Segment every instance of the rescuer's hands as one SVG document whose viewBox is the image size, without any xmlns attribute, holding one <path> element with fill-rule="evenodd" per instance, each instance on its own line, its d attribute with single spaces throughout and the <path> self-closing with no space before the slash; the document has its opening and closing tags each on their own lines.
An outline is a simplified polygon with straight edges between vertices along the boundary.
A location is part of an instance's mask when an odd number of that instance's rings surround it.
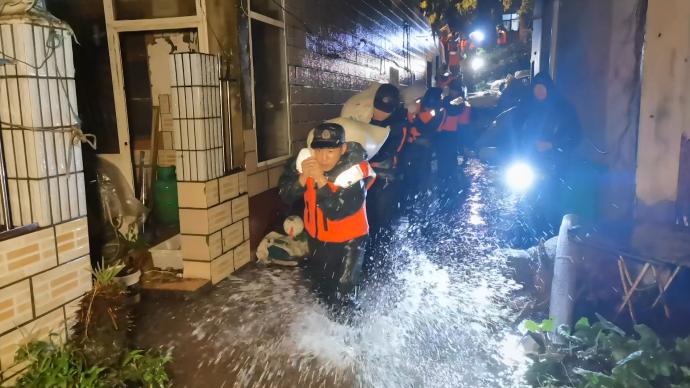
<svg viewBox="0 0 690 388">
<path fill-rule="evenodd" d="M 319 169 L 318 163 L 315 158 L 311 157 L 302 162 L 302 168 L 303 174 L 307 177 L 315 177 L 316 173 L 317 173 L 317 169 Z"/>
<path fill-rule="evenodd" d="M 300 177 L 300 184 L 304 179 L 305 185 L 307 177 L 312 177 L 320 188 L 327 184 L 327 180 L 322 169 L 319 165 L 315 158 L 311 157 L 302 162 L 302 168 L 303 172 Z M 304 178 L 301 177 L 304 176 Z"/>
<path fill-rule="evenodd" d="M 318 188 L 321 188 L 327 184 L 327 179 L 323 173 L 322 174 L 314 177 L 315 181 L 317 184 Z"/>
</svg>

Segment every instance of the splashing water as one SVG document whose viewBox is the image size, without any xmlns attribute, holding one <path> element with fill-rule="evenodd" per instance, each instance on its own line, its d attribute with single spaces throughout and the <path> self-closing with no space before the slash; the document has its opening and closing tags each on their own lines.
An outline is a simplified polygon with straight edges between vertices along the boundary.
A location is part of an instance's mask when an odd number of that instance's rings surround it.
<svg viewBox="0 0 690 388">
<path fill-rule="evenodd" d="M 307 289 L 299 270 L 251 268 L 225 282 L 198 301 L 188 301 L 184 306 L 182 326 L 191 329 L 192 337 L 170 336 L 167 343 L 175 347 L 176 366 L 181 366 L 174 377 L 178 383 L 189 386 L 298 387 L 507 387 L 522 386 L 522 375 L 527 364 L 512 326 L 514 292 L 520 288 L 508 277 L 504 261 L 489 254 L 499 244 L 490 227 L 502 213 L 504 204 L 492 191 L 484 167 L 475 161 L 466 169 L 471 180 L 465 200 L 455 205 L 455 216 L 448 211 L 454 207 L 434 201 L 427 219 L 435 221 L 422 225 L 401 224 L 381 255 L 394 263 L 387 275 L 373 276 L 359 294 L 361 307 L 357 318 L 349 325 L 334 322 Z M 196 371 L 183 367 L 196 361 Z"/>
</svg>

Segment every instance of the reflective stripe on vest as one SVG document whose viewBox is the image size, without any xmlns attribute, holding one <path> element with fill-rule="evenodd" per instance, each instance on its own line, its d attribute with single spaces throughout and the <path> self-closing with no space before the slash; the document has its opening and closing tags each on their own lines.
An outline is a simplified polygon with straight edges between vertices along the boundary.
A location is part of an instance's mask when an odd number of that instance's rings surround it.
<svg viewBox="0 0 690 388">
<path fill-rule="evenodd" d="M 410 144 L 415 142 L 417 138 L 421 136 L 421 134 L 416 127 L 412 127 L 407 137 L 407 142 L 410 143 Z"/>
<path fill-rule="evenodd" d="M 318 205 L 317 200 L 317 191 L 314 179 L 310 177 L 306 182 L 306 189 L 304 195 L 305 208 L 303 217 L 306 231 L 313 238 L 323 242 L 338 243 L 343 243 L 368 234 L 369 229 L 366 214 L 366 204 L 364 200 L 361 207 L 353 214 L 342 219 L 336 220 L 328 219 Z M 369 167 L 368 162 L 361 162 L 359 166 L 365 178 L 372 178 L 366 187 L 368 188 L 374 183 L 375 173 Z M 329 181 L 327 185 L 331 191 L 335 192 L 342 188 Z"/>
<path fill-rule="evenodd" d="M 403 135 L 400 143 L 396 150 L 396 153 L 400 153 L 402 150 L 407 139 L 408 133 L 407 127 L 403 127 Z M 397 157 L 393 157 L 396 161 L 397 164 Z"/>
</svg>

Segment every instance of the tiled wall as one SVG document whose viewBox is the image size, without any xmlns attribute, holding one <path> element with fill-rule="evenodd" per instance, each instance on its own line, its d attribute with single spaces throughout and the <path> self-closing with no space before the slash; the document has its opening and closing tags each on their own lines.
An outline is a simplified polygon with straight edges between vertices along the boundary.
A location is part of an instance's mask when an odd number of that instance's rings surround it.
<svg viewBox="0 0 690 388">
<path fill-rule="evenodd" d="M 14 18 L 3 20 L 0 24 L 0 50 L 11 59 L 11 64 L 0 66 L 0 114 L 3 151 L 8 179 L 9 199 L 13 225 L 19 226 L 37 223 L 42 227 L 86 216 L 83 167 L 80 142 L 74 143 L 72 130 L 78 123 L 74 69 L 72 58 L 71 34 L 65 26 L 35 19 Z"/>
<path fill-rule="evenodd" d="M 177 176 L 179 181 L 206 181 L 223 176 L 224 170 L 223 137 L 218 56 L 198 53 L 177 53 L 170 55 L 170 67 L 172 95 L 173 144 L 176 151 L 177 161 Z"/>
<path fill-rule="evenodd" d="M 18 18 L 0 20 L 0 51 L 17 58 L 16 64 L 0 66 L 0 117 L 3 122 L 2 130 L 3 150 L 8 169 L 10 192 L 10 206 L 14 226 L 38 223 L 39 230 L 0 242 L 0 383 L 10 386 L 25 366 L 15 364 L 14 355 L 19 346 L 35 338 L 45 338 L 52 332 L 64 339 L 68 333 L 68 322 L 73 322 L 78 300 L 92 286 L 81 149 L 79 142 L 72 143 L 72 127 L 78 125 L 71 47 L 71 36 L 67 27 L 53 20 L 43 22 L 37 18 L 26 19 Z"/>
<path fill-rule="evenodd" d="M 184 264 L 183 277 L 209 279 L 214 285 L 250 261 L 249 238 L 249 207 L 247 191 L 247 176 L 244 171 L 236 172 L 224 176 L 223 132 L 220 124 L 221 108 L 218 72 L 218 58 L 212 55 L 196 53 L 170 55 L 172 90 L 173 141 L 177 154 L 178 196 L 182 252 Z"/>
<path fill-rule="evenodd" d="M 0 242 L 0 366 L 1 376 L 0 381 L 10 379 L 24 368 L 14 363 L 14 354 L 19 346 L 35 338 L 45 338 L 51 332 L 64 337 L 67 333 L 66 319 L 72 320 L 76 311 L 75 305 L 80 297 L 92 287 L 86 217 L 77 220 L 49 227 L 5 241 Z"/>
<path fill-rule="evenodd" d="M 182 252 L 184 263 L 184 277 L 210 279 L 214 285 L 250 261 L 249 238 L 249 207 L 247 191 L 247 177 L 245 172 L 237 172 L 220 178 L 204 182 L 178 182 L 178 200 L 180 208 L 180 225 Z"/>
</svg>

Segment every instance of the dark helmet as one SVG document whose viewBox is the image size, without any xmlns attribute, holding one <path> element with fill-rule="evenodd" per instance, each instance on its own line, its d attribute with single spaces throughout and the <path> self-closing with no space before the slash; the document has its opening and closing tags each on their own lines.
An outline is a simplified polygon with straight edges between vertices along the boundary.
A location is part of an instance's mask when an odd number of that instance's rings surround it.
<svg viewBox="0 0 690 388">
<path fill-rule="evenodd" d="M 443 89 L 436 87 L 432 87 L 427 90 L 421 100 L 421 105 L 422 109 L 439 109 L 442 105 L 442 97 Z"/>
<path fill-rule="evenodd" d="M 394 85 L 390 84 L 382 84 L 378 89 L 375 95 L 374 100 L 374 108 L 384 112 L 389 113 L 393 112 L 400 104 L 400 94 L 398 89 Z"/>
<path fill-rule="evenodd" d="M 455 79 L 451 81 L 448 86 L 449 88 L 449 90 L 454 91 L 462 92 L 464 87 L 463 82 L 459 79 Z"/>
<path fill-rule="evenodd" d="M 549 74 L 545 72 L 540 72 L 539 74 L 535 75 L 531 82 L 533 86 L 535 86 L 539 84 L 543 85 L 548 89 L 546 90 L 550 90 L 554 89 L 555 85 Z"/>
</svg>

